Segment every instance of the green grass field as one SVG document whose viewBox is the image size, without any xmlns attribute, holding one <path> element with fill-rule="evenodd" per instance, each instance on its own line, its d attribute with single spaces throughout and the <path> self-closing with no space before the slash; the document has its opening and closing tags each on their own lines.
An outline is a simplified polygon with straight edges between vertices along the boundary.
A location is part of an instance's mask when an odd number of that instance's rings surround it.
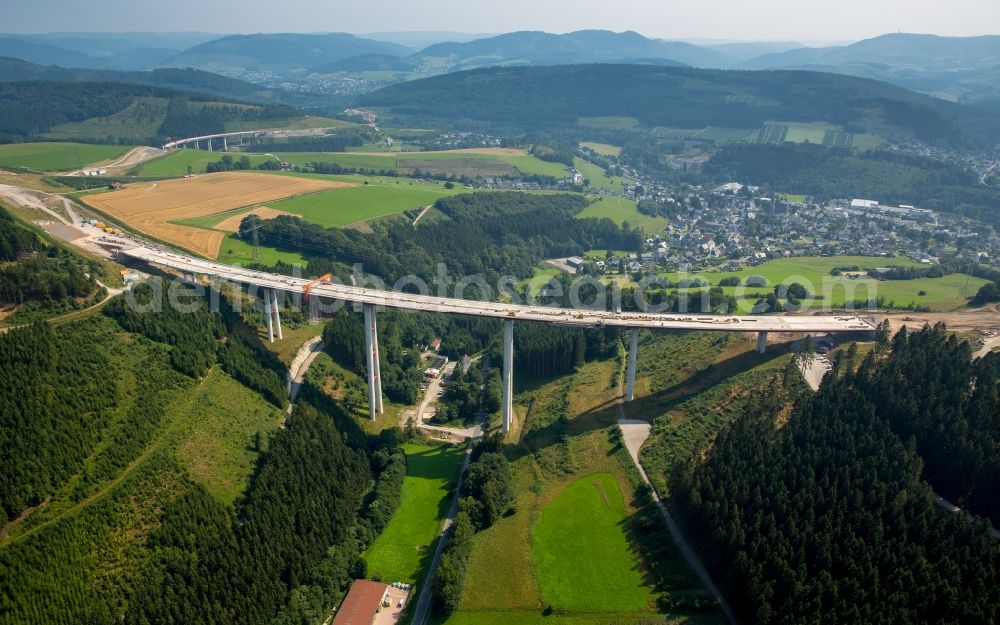
<svg viewBox="0 0 1000 625">
<path fill-rule="evenodd" d="M 597 142 L 586 141 L 584 142 L 580 142 L 579 147 L 582 149 L 589 149 L 598 154 L 606 156 L 612 156 L 616 157 L 620 155 L 623 147 Z"/>
<path fill-rule="evenodd" d="M 447 190 L 440 184 L 421 184 L 397 179 L 398 184 L 378 185 L 374 184 L 343 188 L 269 203 L 270 207 L 299 215 L 307 221 L 327 227 L 339 227 L 433 204 L 442 197 L 459 193 L 461 189 Z M 354 182 L 358 182 L 358 177 L 352 177 Z"/>
<path fill-rule="evenodd" d="M 562 271 L 548 264 L 543 264 L 533 269 L 533 276 L 518 283 L 517 288 L 520 289 L 529 284 L 532 293 L 537 293 L 548 284 L 550 280 L 560 274 Z"/>
<path fill-rule="evenodd" d="M 606 196 L 599 199 L 585 208 L 576 216 L 580 218 L 595 217 L 599 218 L 606 217 L 612 219 L 615 223 L 620 225 L 627 221 L 633 227 L 639 226 L 647 234 L 654 234 L 662 231 L 669 221 L 663 217 L 653 217 L 641 214 L 637 209 L 635 201 L 616 196 Z"/>
<path fill-rule="evenodd" d="M 417 161 L 463 161 L 482 161 L 487 169 L 490 165 L 505 164 L 513 167 L 522 173 L 530 175 L 535 174 L 560 178 L 566 176 L 566 167 L 560 164 L 544 161 L 527 154 L 504 154 L 438 151 L 439 152 L 401 152 L 383 155 L 361 152 L 327 153 L 276 153 L 283 161 L 302 166 L 312 162 L 322 162 L 337 163 L 345 167 L 349 167 L 379 171 L 395 171 L 400 167 L 406 167 L 408 162 Z M 439 166 L 447 170 L 446 163 Z M 462 170 L 467 170 L 467 165 L 463 165 Z"/>
<path fill-rule="evenodd" d="M 581 478 L 569 485 L 543 509 L 532 536 L 532 561 L 543 601 L 556 608 L 572 611 L 603 611 L 622 612 L 643 610 L 648 607 L 653 597 L 651 590 L 645 585 L 625 533 L 626 511 L 617 482 L 612 474 L 600 473 Z"/>
<path fill-rule="evenodd" d="M 218 260 L 226 264 L 243 266 L 253 263 L 251 244 L 239 238 L 233 232 L 225 237 L 220 248 Z M 304 267 L 309 263 L 306 256 L 298 252 L 284 251 L 262 245 L 260 249 L 263 264 L 272 265 L 278 262 L 283 262 Z"/>
<path fill-rule="evenodd" d="M 204 173 L 206 167 L 209 163 L 219 161 L 225 153 L 191 149 L 186 148 L 173 151 L 168 154 L 146 162 L 137 167 L 137 174 L 143 176 L 182 176 L 187 174 L 189 170 L 193 173 Z M 254 154 L 246 154 L 250 159 L 253 166 L 274 159 L 269 156 Z M 233 152 L 229 153 L 234 159 L 238 159 L 245 154 Z"/>
<path fill-rule="evenodd" d="M 597 189 L 605 189 L 615 191 L 622 191 L 627 179 L 616 176 L 612 177 L 607 175 L 602 168 L 586 160 L 577 157 L 574 160 L 574 165 L 578 171 L 580 171 L 584 178 L 590 181 L 590 188 Z"/>
<path fill-rule="evenodd" d="M 925 278 L 913 280 L 876 280 L 866 277 L 852 279 L 845 276 L 832 276 L 829 272 L 835 268 L 855 266 L 865 269 L 894 266 L 917 267 L 924 266 L 908 258 L 835 256 L 831 257 L 802 257 L 772 260 L 756 267 L 746 267 L 738 272 L 703 272 L 687 274 L 669 273 L 664 275 L 671 279 L 685 278 L 701 278 L 714 286 L 725 277 L 736 276 L 745 281 L 749 276 L 762 276 L 768 280 L 768 288 L 726 287 L 726 292 L 737 295 L 747 293 L 764 293 L 772 291 L 774 286 L 783 283 L 800 282 L 809 292 L 825 296 L 823 300 L 811 304 L 843 306 L 845 302 L 880 297 L 897 307 L 905 307 L 911 303 L 928 306 L 935 311 L 953 310 L 967 304 L 967 298 L 962 296 L 962 289 L 966 281 L 965 274 L 954 274 L 938 278 Z M 969 282 L 969 295 L 974 294 L 985 281 L 973 277 Z M 753 302 L 741 299 L 741 309 L 745 302 L 747 310 Z"/>
<path fill-rule="evenodd" d="M 0 166 L 23 167 L 47 171 L 69 170 L 116 159 L 126 153 L 131 148 L 127 146 L 97 145 L 60 142 L 41 142 L 39 143 L 29 143 L 0 145 Z"/>
<path fill-rule="evenodd" d="M 515 377 L 515 420 L 507 448 L 516 496 L 514 513 L 504 516 L 491 527 L 476 534 L 459 609 L 445 621 L 448 625 L 489 623 L 515 625 L 558 622 L 573 625 L 620 625 L 644 623 L 721 623 L 719 612 L 709 612 L 687 622 L 684 614 L 659 615 L 647 600 L 653 593 L 635 562 L 634 545 L 621 524 L 633 511 L 636 477 L 632 464 L 611 448 L 607 428 L 616 419 L 621 364 L 615 357 L 587 363 L 571 375 L 540 381 Z M 658 558 L 658 565 L 677 569 L 676 584 L 660 591 L 687 591 L 698 583 L 679 554 Z M 583 597 L 583 586 L 601 581 L 593 572 L 594 558 L 608 560 L 597 563 L 599 575 L 609 579 L 591 597 Z M 598 601 L 614 594 L 622 574 L 626 585 L 637 584 L 620 596 Z M 563 612 L 561 596 L 575 603 Z M 552 616 L 542 616 L 547 604 L 556 608 Z M 591 483 L 599 478 L 602 491 Z"/>
<path fill-rule="evenodd" d="M 423 581 L 422 574 L 429 561 L 430 549 L 435 540 L 437 532 L 450 504 L 449 494 L 464 459 L 464 448 L 447 445 L 428 445 L 407 443 L 402 446 L 407 458 L 407 471 L 403 486 L 401 503 L 389 524 L 365 554 L 369 575 L 387 582 L 400 581 L 414 584 Z"/>
</svg>

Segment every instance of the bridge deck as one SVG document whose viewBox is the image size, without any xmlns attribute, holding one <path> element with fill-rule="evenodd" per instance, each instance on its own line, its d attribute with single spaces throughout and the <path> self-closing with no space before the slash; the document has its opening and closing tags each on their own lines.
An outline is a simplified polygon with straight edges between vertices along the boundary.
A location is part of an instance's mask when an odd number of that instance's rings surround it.
<svg viewBox="0 0 1000 625">
<path fill-rule="evenodd" d="M 711 331 L 827 333 L 870 331 L 875 328 L 863 317 L 849 315 L 797 316 L 728 316 L 693 313 L 669 314 L 634 312 L 617 313 L 600 310 L 571 309 L 487 302 L 404 293 L 332 284 L 321 284 L 312 287 L 311 293 L 319 297 L 402 309 L 554 323 L 567 326 L 594 327 L 611 326 L 616 327 Z M 122 254 L 138 260 L 178 270 L 243 284 L 301 294 L 310 280 L 260 272 L 166 251 L 137 247 L 122 250 Z"/>
</svg>

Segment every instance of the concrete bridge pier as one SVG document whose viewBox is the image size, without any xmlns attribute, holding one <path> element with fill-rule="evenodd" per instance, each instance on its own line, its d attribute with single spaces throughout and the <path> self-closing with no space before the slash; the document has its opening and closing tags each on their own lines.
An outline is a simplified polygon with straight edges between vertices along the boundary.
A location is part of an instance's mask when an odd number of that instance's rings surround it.
<svg viewBox="0 0 1000 625">
<path fill-rule="evenodd" d="M 768 333 L 766 331 L 758 332 L 757 343 L 756 349 L 758 353 L 764 354 L 766 350 L 766 345 Z"/>
<path fill-rule="evenodd" d="M 376 319 L 376 313 L 374 309 L 374 304 L 364 304 L 363 308 L 366 343 L 366 363 L 369 405 L 369 413 L 372 420 L 376 420 L 376 414 L 383 414 L 383 406 L 381 388 Z"/>
<path fill-rule="evenodd" d="M 271 296 L 273 300 L 272 308 L 275 319 L 276 333 L 279 340 L 283 339 L 282 329 L 280 317 L 280 309 L 278 299 L 277 290 L 273 289 L 271 291 Z"/>
<path fill-rule="evenodd" d="M 634 398 L 634 390 L 637 365 L 638 329 L 634 328 L 630 330 L 630 345 L 627 364 L 626 393 L 626 400 L 631 402 Z"/>
<path fill-rule="evenodd" d="M 208 139 L 207 140 L 207 149 L 209 152 L 213 151 L 213 147 L 212 142 L 213 142 L 211 138 L 210 138 Z"/>
<path fill-rule="evenodd" d="M 276 333 L 279 340 L 283 338 L 280 317 L 279 306 L 277 296 L 277 291 L 272 289 L 265 289 L 263 293 L 264 301 L 264 310 L 269 342 L 274 342 Z"/>
<path fill-rule="evenodd" d="M 269 290 L 265 290 L 263 294 L 264 296 L 264 310 L 268 335 L 268 340 L 273 343 L 274 339 L 273 323 L 273 319 L 271 305 L 271 298 Z"/>
<path fill-rule="evenodd" d="M 512 405 L 513 351 L 513 320 L 509 319 L 505 319 L 503 329 L 503 367 L 502 376 L 503 398 L 503 414 L 502 431 L 506 432 L 510 431 L 513 416 Z"/>
<path fill-rule="evenodd" d="M 227 142 L 227 139 L 224 135 L 222 138 L 222 150 L 227 153 L 228 149 Z"/>
</svg>

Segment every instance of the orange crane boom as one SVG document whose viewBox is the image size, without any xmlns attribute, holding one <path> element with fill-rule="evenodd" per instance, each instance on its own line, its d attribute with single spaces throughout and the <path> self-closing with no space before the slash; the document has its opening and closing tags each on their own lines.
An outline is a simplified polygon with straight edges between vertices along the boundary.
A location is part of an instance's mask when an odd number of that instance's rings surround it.
<svg viewBox="0 0 1000 625">
<path fill-rule="evenodd" d="M 311 288 L 318 284 L 328 281 L 332 276 L 332 274 L 328 273 L 310 282 L 303 287 L 304 292 L 307 303 L 309 298 Z"/>
</svg>

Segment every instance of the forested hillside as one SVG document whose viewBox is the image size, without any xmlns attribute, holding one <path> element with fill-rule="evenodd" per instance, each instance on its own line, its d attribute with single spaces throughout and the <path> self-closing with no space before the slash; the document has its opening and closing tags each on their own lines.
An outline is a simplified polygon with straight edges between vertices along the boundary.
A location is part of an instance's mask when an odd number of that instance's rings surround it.
<svg viewBox="0 0 1000 625">
<path fill-rule="evenodd" d="M 296 217 L 284 216 L 262 221 L 258 232 L 261 242 L 282 249 L 305 251 L 316 257 L 348 264 L 361 263 L 365 272 L 378 276 L 390 284 L 404 276 L 415 275 L 432 285 L 439 264 L 444 263 L 454 280 L 480 275 L 493 290 L 500 276 L 530 277 L 535 266 L 544 258 L 569 256 L 597 248 L 637 250 L 642 242 L 641 230 L 621 228 L 608 219 L 578 219 L 574 216 L 586 207 L 586 199 L 579 195 L 531 195 L 520 193 L 474 193 L 441 199 L 435 205 L 448 219 L 426 224 L 416 230 L 406 221 L 396 221 L 372 234 L 339 228 L 325 228 L 305 222 Z M 330 270 L 329 264 L 314 260 L 309 267 L 310 273 L 322 274 Z M 249 216 L 241 226 L 245 233 L 256 217 Z M 473 284 L 466 289 L 466 297 L 474 296 L 477 286 Z"/>
<path fill-rule="evenodd" d="M 111 125 L 101 142 L 158 144 L 168 137 L 179 138 L 224 131 L 226 121 L 261 121 L 285 119 L 302 115 L 295 109 L 282 105 L 251 105 L 149 86 L 91 82 L 34 82 L 0 83 L 0 141 L 5 143 L 37 140 L 59 125 L 116 115 L 134 106 L 144 107 L 145 115 L 137 114 L 143 121 L 143 137 L 133 134 Z M 139 125 L 135 119 L 130 126 Z M 69 140 L 77 137 L 62 136 Z"/>
<path fill-rule="evenodd" d="M 612 64 L 545 67 L 492 68 L 445 75 L 394 85 L 360 98 L 363 105 L 387 109 L 389 117 L 412 125 L 422 123 L 474 128 L 485 127 L 536 132 L 577 127 L 580 122 L 603 129 L 615 122 L 622 131 L 634 126 L 697 129 L 712 127 L 750 129 L 761 128 L 766 121 L 824 122 L 842 127 L 848 132 L 867 132 L 898 140 L 914 139 L 942 145 L 992 145 L 1000 134 L 995 117 L 978 110 L 945 102 L 876 81 L 822 73 L 789 71 L 743 72 Z"/>
<path fill-rule="evenodd" d="M 123 71 L 71 68 L 49 65 L 40 65 L 15 58 L 0 57 L 0 82 L 35 81 L 80 82 L 95 82 L 144 85 L 154 87 L 201 93 L 250 101 L 264 101 L 264 92 L 261 87 L 240 80 L 189 68 L 183 69 L 166 68 L 149 71 Z"/>
<path fill-rule="evenodd" d="M 879 348 L 855 371 L 852 358 L 838 358 L 818 394 L 800 398 L 789 416 L 779 393 L 761 393 L 733 425 L 724 429 L 706 458 L 678 464 L 671 489 L 690 533 L 717 579 L 722 583 L 741 621 L 760 623 L 845 622 L 922 623 L 991 623 L 999 619 L 996 589 L 1000 580 L 1000 546 L 986 531 L 987 523 L 935 507 L 925 480 L 944 486 L 940 473 L 945 470 L 967 492 L 997 493 L 995 454 L 997 384 L 994 358 L 969 365 L 969 353 L 937 328 L 897 336 L 887 357 Z"/>
<path fill-rule="evenodd" d="M 370 441 L 336 404 L 306 387 L 284 429 L 276 427 L 286 401 L 283 366 L 248 335 L 223 300 L 221 314 L 209 312 L 203 296 L 182 288 L 181 301 L 202 306 L 183 315 L 173 309 L 155 284 L 137 287 L 137 308 L 118 297 L 101 313 L 57 327 L 39 325 L 0 334 L 0 373 L 5 388 L 0 413 L 0 483 L 3 520 L 0 529 L 0 624 L 50 623 L 317 623 L 335 606 L 354 577 L 365 574 L 360 555 L 381 530 L 398 501 L 401 478 L 393 436 Z"/>
<path fill-rule="evenodd" d="M 13 307 L 14 311 L 22 316 L 27 316 L 34 311 L 49 312 L 79 308 L 102 296 L 106 292 L 97 284 L 97 278 L 103 276 L 103 268 L 99 263 L 88 260 L 61 246 L 44 240 L 37 234 L 16 220 L 6 209 L 0 206 L 0 307 Z"/>
</svg>

